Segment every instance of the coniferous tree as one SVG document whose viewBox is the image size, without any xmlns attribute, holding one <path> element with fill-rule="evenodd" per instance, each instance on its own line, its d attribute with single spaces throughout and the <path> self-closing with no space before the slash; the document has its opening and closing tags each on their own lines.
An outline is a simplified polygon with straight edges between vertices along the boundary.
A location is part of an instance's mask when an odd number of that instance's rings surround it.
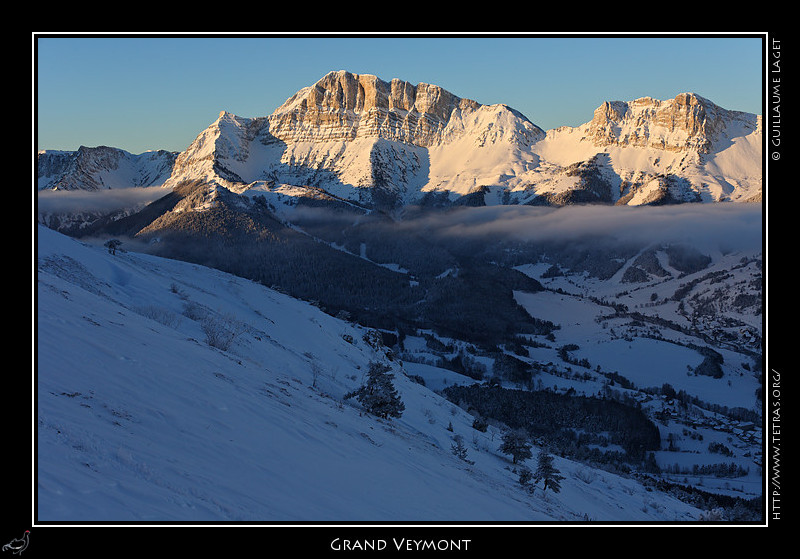
<svg viewBox="0 0 800 559">
<path fill-rule="evenodd" d="M 530 483 L 533 478 L 533 473 L 530 469 L 525 466 L 521 466 L 519 469 L 519 475 L 518 480 L 521 486 L 527 490 L 532 493 L 533 491 L 533 485 Z"/>
<path fill-rule="evenodd" d="M 451 444 L 451 450 L 454 455 L 460 459 L 470 464 L 474 464 L 475 463 L 467 459 L 467 448 L 463 442 L 463 437 L 460 435 L 455 435 L 453 438 L 453 444 Z"/>
<path fill-rule="evenodd" d="M 529 459 L 532 455 L 531 450 L 531 446 L 525 433 L 521 430 L 509 430 L 504 433 L 502 437 L 503 442 L 499 449 L 503 453 L 512 455 L 512 462 L 516 464 L 521 460 Z"/>
<path fill-rule="evenodd" d="M 553 456 L 543 450 L 538 454 L 537 469 L 535 475 L 537 484 L 540 481 L 544 481 L 544 485 L 543 489 L 545 492 L 548 487 L 552 489 L 554 493 L 560 492 L 560 481 L 564 479 L 564 476 L 560 475 L 560 471 L 553 466 Z"/>
<path fill-rule="evenodd" d="M 364 407 L 370 413 L 382 418 L 395 417 L 400 417 L 406 408 L 392 382 L 394 375 L 389 372 L 391 368 L 387 365 L 371 361 L 367 375 L 367 379 L 364 385 L 353 391 L 345 394 L 344 399 L 355 397 Z"/>
</svg>

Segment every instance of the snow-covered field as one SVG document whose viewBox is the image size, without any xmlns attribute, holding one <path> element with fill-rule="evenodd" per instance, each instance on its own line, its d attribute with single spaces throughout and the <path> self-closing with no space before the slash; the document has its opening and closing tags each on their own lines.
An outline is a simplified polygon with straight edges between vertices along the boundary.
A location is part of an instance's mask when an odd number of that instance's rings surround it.
<svg viewBox="0 0 800 559">
<path fill-rule="evenodd" d="M 522 488 L 509 457 L 500 452 L 500 430 L 492 425 L 485 434 L 471 428 L 473 417 L 432 391 L 444 382 L 440 368 L 408 364 L 408 374 L 426 378 L 426 387 L 408 377 L 402 364 L 388 356 L 384 348 L 367 342 L 365 330 L 327 315 L 315 307 L 249 281 L 195 265 L 129 252 L 109 253 L 105 248 L 81 243 L 40 226 L 36 230 L 37 252 L 35 409 L 35 520 L 42 523 L 207 521 L 223 523 L 254 522 L 385 522 L 390 523 L 441 522 L 486 523 L 558 521 L 666 522 L 699 520 L 701 511 L 664 494 L 646 489 L 638 482 L 556 457 L 554 464 L 565 477 L 560 493 L 544 492 L 539 484 L 532 494 Z M 383 420 L 365 413 L 356 400 L 342 397 L 361 384 L 371 360 L 389 364 L 406 410 L 400 418 Z M 454 435 L 461 435 L 468 448 L 467 463 L 451 452 Z M 538 448 L 534 447 L 530 467 L 534 469 Z M 232 340 L 219 339 L 230 331 Z"/>
</svg>

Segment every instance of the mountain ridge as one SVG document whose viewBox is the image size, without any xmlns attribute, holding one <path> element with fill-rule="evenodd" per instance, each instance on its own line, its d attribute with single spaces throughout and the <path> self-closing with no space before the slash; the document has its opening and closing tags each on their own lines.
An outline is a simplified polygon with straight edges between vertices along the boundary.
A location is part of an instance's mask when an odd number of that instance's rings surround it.
<svg viewBox="0 0 800 559">
<path fill-rule="evenodd" d="M 169 178 L 161 182 L 164 187 L 200 180 L 239 192 L 254 188 L 270 192 L 274 187 L 315 188 L 336 197 L 379 209 L 396 209 L 418 202 L 431 193 L 440 193 L 452 202 L 479 191 L 487 194 L 479 203 L 554 205 L 579 202 L 634 205 L 692 202 L 759 201 L 761 193 L 761 116 L 727 110 L 694 93 L 682 93 L 665 102 L 646 97 L 631 101 L 607 101 L 595 110 L 590 121 L 576 127 L 561 127 L 545 132 L 519 112 L 503 104 L 485 105 L 457 96 L 437 86 L 421 83 L 415 86 L 396 78 L 386 82 L 371 74 L 354 74 L 341 70 L 328 73 L 314 84 L 298 91 L 267 117 L 246 118 L 224 111 L 182 153 L 176 154 Z M 585 187 L 570 170 L 593 162 L 606 195 L 594 198 L 579 194 Z M 44 186 L 50 188 L 59 181 L 50 180 Z M 87 188 L 93 188 L 92 179 L 86 179 Z"/>
<path fill-rule="evenodd" d="M 37 153 L 37 189 L 68 190 L 91 190 L 162 185 L 171 173 L 177 153 L 164 150 L 147 151 L 141 154 L 134 154 L 119 148 L 104 146 L 91 147 L 81 146 L 75 151 L 51 150 L 42 150 Z"/>
</svg>

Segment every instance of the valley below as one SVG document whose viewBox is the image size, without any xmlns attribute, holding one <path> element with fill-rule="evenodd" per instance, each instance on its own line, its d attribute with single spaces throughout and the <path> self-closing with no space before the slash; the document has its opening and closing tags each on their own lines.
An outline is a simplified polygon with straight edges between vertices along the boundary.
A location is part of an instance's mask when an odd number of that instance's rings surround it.
<svg viewBox="0 0 800 559">
<path fill-rule="evenodd" d="M 568 461 L 576 479 L 586 484 L 604 475 L 622 476 L 645 490 L 696 507 L 695 520 L 760 521 L 763 503 L 762 268 L 759 205 L 610 209 L 617 212 L 609 222 L 609 208 L 465 208 L 409 211 L 401 221 L 384 215 L 325 208 L 297 208 L 280 219 L 262 202 L 247 202 L 245 211 L 232 212 L 234 198 L 169 227 L 145 227 L 136 236 L 117 235 L 123 249 L 220 270 L 311 306 L 346 328 L 366 329 L 395 368 L 419 390 L 463 415 L 461 436 L 472 454 L 497 455 L 501 432 L 522 428 L 535 446 Z M 297 331 L 304 355 L 315 356 L 302 375 L 339 369 L 328 350 L 318 349 L 314 326 Z M 452 435 L 453 418 L 446 420 L 427 410 L 413 428 L 430 436 Z M 115 232 L 122 233 L 142 216 L 137 214 L 113 222 Z M 586 512 L 584 520 L 628 519 L 625 513 L 606 517 Z M 231 369 L 219 369 L 219 378 L 236 380 L 236 356 Z M 668 216 L 671 223 L 685 223 L 673 230 L 652 226 Z M 86 237 L 80 240 L 99 249 L 105 237 Z M 581 520 L 574 515 L 552 512 L 555 518 Z M 277 315 L 265 312 L 259 320 L 278 321 Z M 239 354 L 240 337 L 226 353 Z M 358 340 L 362 334 L 347 334 L 344 340 Z M 519 466 L 508 464 L 515 476 Z"/>
</svg>

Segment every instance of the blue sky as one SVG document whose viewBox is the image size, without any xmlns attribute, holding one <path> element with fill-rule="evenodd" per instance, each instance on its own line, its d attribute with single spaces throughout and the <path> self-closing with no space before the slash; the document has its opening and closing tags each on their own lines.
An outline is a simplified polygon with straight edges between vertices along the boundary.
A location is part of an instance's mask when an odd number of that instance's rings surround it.
<svg viewBox="0 0 800 559">
<path fill-rule="evenodd" d="M 594 109 L 606 100 L 631 100 L 645 96 L 665 100 L 683 92 L 695 92 L 725 108 L 761 114 L 763 93 L 762 38 L 758 36 L 730 37 L 715 35 L 683 37 L 541 36 L 442 36 L 326 37 L 232 36 L 196 37 L 185 36 L 109 37 L 100 35 L 51 37 L 35 36 L 35 79 L 33 95 L 37 148 L 73 150 L 81 146 L 107 145 L 138 153 L 154 148 L 181 151 L 224 110 L 245 117 L 267 116 L 300 88 L 311 85 L 331 70 L 374 74 L 387 82 L 396 77 L 415 84 L 423 82 L 439 85 L 454 94 L 486 104 L 505 103 L 523 113 L 544 130 L 563 125 L 575 126 L 590 120 Z"/>
</svg>

